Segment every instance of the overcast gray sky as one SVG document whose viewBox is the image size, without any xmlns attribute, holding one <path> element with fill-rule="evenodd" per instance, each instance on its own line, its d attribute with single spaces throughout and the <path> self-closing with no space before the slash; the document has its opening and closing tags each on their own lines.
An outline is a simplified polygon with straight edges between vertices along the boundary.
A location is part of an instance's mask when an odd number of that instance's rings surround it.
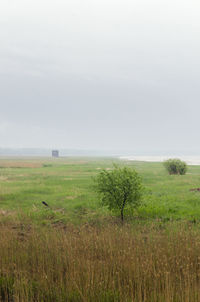
<svg viewBox="0 0 200 302">
<path fill-rule="evenodd" d="M 149 150 L 168 149 L 173 150 L 200 149 L 200 37 L 200 2 L 195 0 L 1 0 L 0 9 L 0 147 L 47 147 L 93 149 L 140 149 Z"/>
</svg>

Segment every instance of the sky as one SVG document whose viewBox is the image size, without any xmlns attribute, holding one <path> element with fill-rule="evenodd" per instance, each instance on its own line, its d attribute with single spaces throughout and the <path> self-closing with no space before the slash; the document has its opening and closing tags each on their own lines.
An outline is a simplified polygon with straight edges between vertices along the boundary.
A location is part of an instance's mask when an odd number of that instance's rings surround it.
<svg viewBox="0 0 200 302">
<path fill-rule="evenodd" d="M 1 0 L 0 7 L 0 147 L 13 147 L 64 148 L 110 150 L 181 150 L 200 150 L 199 130 L 200 126 L 200 2 L 195 0 L 45 0 Z"/>
</svg>

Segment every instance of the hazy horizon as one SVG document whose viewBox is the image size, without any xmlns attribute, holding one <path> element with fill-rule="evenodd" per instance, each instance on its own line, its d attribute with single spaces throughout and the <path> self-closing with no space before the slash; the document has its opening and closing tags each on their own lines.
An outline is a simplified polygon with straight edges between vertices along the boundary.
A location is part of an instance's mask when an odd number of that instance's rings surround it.
<svg viewBox="0 0 200 302">
<path fill-rule="evenodd" d="M 149 159 L 153 159 L 152 162 L 160 158 L 171 158 L 176 157 L 184 159 L 185 157 L 187 161 L 196 161 L 197 157 L 200 163 L 200 150 L 193 151 L 189 150 L 185 151 L 181 150 L 134 150 L 106 149 L 81 149 L 59 148 L 0 148 L 0 156 L 21 156 L 19 157 L 28 156 L 43 156 L 52 157 L 52 150 L 58 150 L 60 157 L 67 156 L 106 156 L 111 157 L 126 158 L 132 160 L 132 158 L 136 158 L 136 160 L 141 160 L 143 158 L 148 161 L 152 161 Z"/>
<path fill-rule="evenodd" d="M 0 3 L 0 79 L 1 83 L 0 96 L 1 103 L 0 118 L 0 148 L 31 148 L 35 146 L 39 148 L 47 148 L 93 150 L 135 150 L 147 152 L 168 152 L 196 152 L 200 151 L 199 131 L 200 91 L 199 86 L 200 68 L 200 3 L 195 0 L 188 1 L 184 0 L 135 0 L 108 0 L 56 0 L 29 0 L 7 0 Z"/>
</svg>

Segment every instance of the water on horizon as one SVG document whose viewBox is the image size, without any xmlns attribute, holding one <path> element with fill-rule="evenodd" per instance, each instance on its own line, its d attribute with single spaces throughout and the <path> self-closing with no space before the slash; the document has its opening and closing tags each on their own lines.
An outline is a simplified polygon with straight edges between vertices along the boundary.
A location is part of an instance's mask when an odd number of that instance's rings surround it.
<svg viewBox="0 0 200 302">
<path fill-rule="evenodd" d="M 179 159 L 184 161 L 189 165 L 200 165 L 200 156 L 173 156 L 175 155 L 169 156 L 139 156 L 135 155 L 137 156 L 121 156 L 120 159 L 125 160 L 137 161 L 154 162 L 162 162 L 170 158 L 179 158 Z"/>
</svg>

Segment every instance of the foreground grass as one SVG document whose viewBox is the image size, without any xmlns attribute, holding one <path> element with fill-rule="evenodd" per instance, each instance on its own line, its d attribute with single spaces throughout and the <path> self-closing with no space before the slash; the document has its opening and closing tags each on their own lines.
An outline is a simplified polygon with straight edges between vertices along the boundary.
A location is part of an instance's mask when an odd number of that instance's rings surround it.
<svg viewBox="0 0 200 302">
<path fill-rule="evenodd" d="M 93 301 L 98 302 L 146 302 L 200 302 L 200 230 L 187 224 L 174 225 L 170 224 L 164 228 L 155 224 L 134 228 L 129 225 L 120 226 L 110 222 L 100 227 L 87 224 L 81 226 L 65 225 L 46 227 L 24 224 L 20 221 L 1 223 L 0 232 L 0 258 L 0 301 L 29 302 L 60 302 L 64 301 L 77 302 Z"/>
</svg>

